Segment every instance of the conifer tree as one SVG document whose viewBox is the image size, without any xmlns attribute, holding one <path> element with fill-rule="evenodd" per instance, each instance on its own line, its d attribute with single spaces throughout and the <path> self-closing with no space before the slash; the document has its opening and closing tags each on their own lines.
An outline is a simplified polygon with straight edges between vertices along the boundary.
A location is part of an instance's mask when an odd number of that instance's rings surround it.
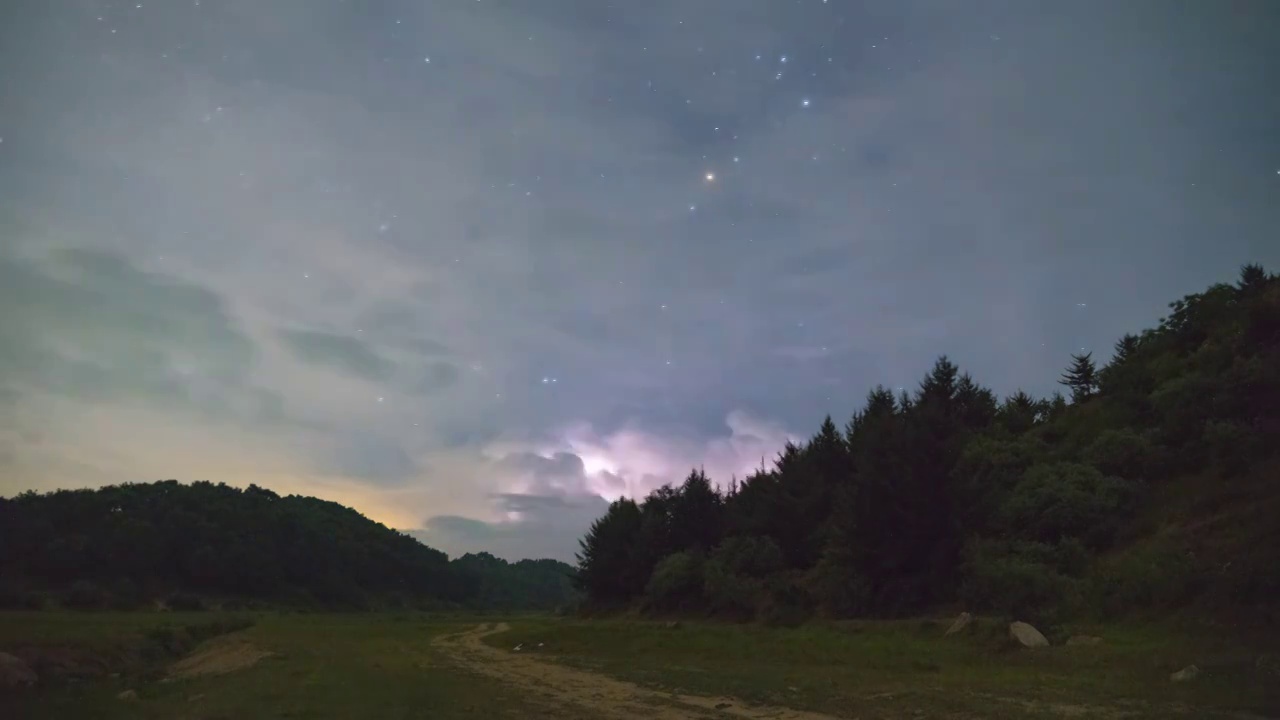
<svg viewBox="0 0 1280 720">
<path fill-rule="evenodd" d="M 1071 388 L 1071 397 L 1072 403 L 1079 404 L 1092 396 L 1097 388 L 1097 370 L 1090 353 L 1072 355 L 1072 364 L 1062 376 L 1058 383 Z"/>
</svg>

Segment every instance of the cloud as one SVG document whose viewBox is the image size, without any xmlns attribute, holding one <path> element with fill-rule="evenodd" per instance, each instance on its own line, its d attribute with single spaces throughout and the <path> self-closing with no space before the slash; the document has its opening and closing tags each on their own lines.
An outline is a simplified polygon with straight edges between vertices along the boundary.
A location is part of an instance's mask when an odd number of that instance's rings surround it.
<svg viewBox="0 0 1280 720">
<path fill-rule="evenodd" d="M 281 396 L 254 384 L 251 376 L 259 348 L 229 314 L 221 297 L 208 288 L 158 273 L 142 271 L 117 253 L 96 249 L 64 248 L 30 256 L 13 253 L 0 254 L 0 385 L 10 396 L 27 397 L 50 394 L 85 402 L 138 402 L 217 419 L 266 425 L 291 422 Z"/>
<path fill-rule="evenodd" d="M 479 517 L 440 515 L 430 517 L 413 535 L 452 554 L 483 549 L 507 558 L 536 556 L 540 553 L 570 562 L 590 524 L 604 512 L 610 500 L 625 496 L 641 498 L 664 483 L 679 484 L 694 467 L 702 467 L 723 486 L 734 476 L 742 478 L 765 462 L 769 465 L 791 435 L 777 425 L 738 411 L 726 416 L 721 434 L 707 439 L 687 438 L 670 433 L 650 431 L 633 424 L 609 433 L 597 433 L 589 425 L 577 424 L 560 431 L 555 439 L 533 442 L 500 441 L 488 445 L 481 474 L 489 478 L 486 512 Z"/>
<path fill-rule="evenodd" d="M 425 470 L 406 450 L 401 441 L 390 435 L 376 434 L 368 431 L 352 430 L 330 441 L 331 449 L 324 457 L 325 462 L 317 469 L 322 472 L 335 473 L 345 477 L 361 479 L 381 483 L 402 483 L 422 476 Z"/>
<path fill-rule="evenodd" d="M 370 381 L 384 381 L 394 373 L 395 365 L 371 350 L 367 344 L 356 338 L 331 332 L 285 329 L 280 332 L 280 337 L 287 347 L 300 359 L 304 361 L 328 366 Z"/>
<path fill-rule="evenodd" d="M 427 544 L 443 550 L 454 557 L 470 552 L 486 551 L 509 560 L 537 557 L 547 557 L 573 563 L 579 540 L 593 521 L 605 512 L 609 503 L 600 497 L 587 495 L 573 497 L 524 495 L 496 496 L 493 504 L 512 519 L 503 521 L 483 521 L 461 516 L 437 516 L 428 520 L 424 528 L 410 533 Z"/>
<path fill-rule="evenodd" d="M 165 476 L 258 482 L 334 498 L 395 526 L 446 529 L 453 552 L 499 546 L 565 556 L 603 499 L 644 493 L 701 465 L 721 484 L 770 460 L 794 430 L 852 411 L 872 384 L 912 385 L 941 351 L 998 389 L 1051 389 L 1060 360 L 1150 322 L 1168 299 L 1234 272 L 1239 261 L 1274 258 L 1278 207 L 1255 177 L 1258 148 L 1273 146 L 1274 106 L 1241 105 L 1237 97 L 1276 98 L 1267 91 L 1265 25 L 1224 14 L 1167 14 L 1079 7 L 1052 13 L 1006 2 L 944 11 L 930 0 L 878 4 L 657 1 L 628 9 L 581 2 L 399 4 L 371 12 L 367 4 L 281 0 L 105 10 L 96 35 L 55 3 L 28 24 L 24 43 L 0 43 L 0 84 L 26 99 L 4 118 L 0 197 L 6 244 L 0 255 L 0 451 L 7 491 Z M 1220 239 L 1211 254 L 1191 252 L 1206 236 Z M 783 80 L 774 77 L 781 52 L 792 56 Z"/>
</svg>

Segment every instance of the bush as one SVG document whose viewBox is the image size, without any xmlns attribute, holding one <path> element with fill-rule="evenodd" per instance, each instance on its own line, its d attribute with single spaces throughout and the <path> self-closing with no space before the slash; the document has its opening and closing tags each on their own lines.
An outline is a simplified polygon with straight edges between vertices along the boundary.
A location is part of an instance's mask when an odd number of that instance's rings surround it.
<svg viewBox="0 0 1280 720">
<path fill-rule="evenodd" d="M 974 611 L 998 614 L 1035 623 L 1054 624 L 1081 606 L 1081 584 L 1049 565 L 1024 556 L 1012 555 L 993 556 L 979 551 L 972 552 L 964 567 L 964 579 L 961 584 L 960 595 L 966 607 Z"/>
<path fill-rule="evenodd" d="M 753 620 L 764 603 L 764 586 L 763 579 L 782 570 L 785 565 L 783 553 L 773 538 L 754 536 L 734 536 L 723 541 L 712 553 L 704 565 L 703 599 L 709 612 L 719 617 L 742 621 Z"/>
<path fill-rule="evenodd" d="M 734 536 L 723 541 L 712 553 L 710 561 L 719 564 L 727 572 L 735 576 L 755 578 L 764 578 L 782 570 L 785 565 L 783 552 L 772 538 L 757 536 Z"/>
<path fill-rule="evenodd" d="M 767 579 L 763 584 L 764 598 L 758 617 L 764 624 L 772 626 L 791 627 L 798 626 L 812 616 L 815 603 L 801 585 L 800 578 L 793 573 L 775 575 Z"/>
<path fill-rule="evenodd" d="M 1137 610 L 1174 608 L 1184 603 L 1199 592 L 1202 582 L 1191 558 L 1190 548 L 1184 539 L 1175 535 L 1164 535 L 1125 552 L 1098 569 L 1093 578 L 1091 597 L 1094 608 L 1105 617 L 1114 617 Z"/>
<path fill-rule="evenodd" d="M 1153 447 L 1146 437 L 1128 428 L 1105 430 L 1084 450 L 1084 457 L 1087 462 L 1104 474 L 1132 480 L 1151 478 L 1151 466 L 1154 453 Z"/>
<path fill-rule="evenodd" d="M 80 610 L 93 610 L 105 608 L 108 604 L 109 596 L 102 588 L 92 582 L 81 580 L 72 584 L 64 596 L 63 603 L 70 608 Z"/>
<path fill-rule="evenodd" d="M 109 602 L 112 609 L 119 610 L 133 610 L 142 604 L 142 594 L 136 583 L 126 578 L 120 578 L 111 585 Z"/>
<path fill-rule="evenodd" d="M 178 611 L 204 611 L 206 606 L 202 598 L 193 594 L 180 592 L 172 595 L 167 599 L 166 603 L 171 610 Z"/>
<path fill-rule="evenodd" d="M 819 562 L 807 576 L 805 584 L 817 606 L 829 617 L 844 618 L 861 616 L 871 608 L 872 588 L 868 581 L 849 568 L 833 563 Z"/>
<path fill-rule="evenodd" d="M 703 587 L 703 562 L 701 558 L 689 552 L 680 552 L 668 556 L 660 561 L 655 568 L 646 586 L 646 602 L 651 611 L 668 612 L 691 609 L 701 604 Z"/>
<path fill-rule="evenodd" d="M 1248 469 L 1250 465 L 1266 457 L 1268 451 L 1265 439 L 1248 424 L 1234 421 L 1218 420 L 1210 420 L 1204 425 L 1203 440 L 1208 450 L 1210 457 L 1224 473 L 1230 476 L 1239 475 Z"/>
<path fill-rule="evenodd" d="M 714 559 L 705 563 L 703 595 L 708 611 L 715 616 L 741 621 L 747 621 L 754 618 L 762 602 L 763 591 L 761 582 L 753 578 L 732 573 L 722 560 Z"/>
<path fill-rule="evenodd" d="M 1121 522 L 1129 516 L 1136 499 L 1136 485 L 1119 478 L 1103 476 L 1096 468 L 1088 465 L 1061 462 L 1033 466 L 1001 506 L 999 512 L 1001 524 L 1014 536 L 1024 540 L 1054 544 L 1069 538 L 1077 538 L 1087 546 L 1096 549 L 1109 544 Z"/>
<path fill-rule="evenodd" d="M 44 606 L 44 598 L 41 594 L 31 590 L 24 584 L 14 579 L 0 578 L 0 610 L 38 610 Z"/>
</svg>

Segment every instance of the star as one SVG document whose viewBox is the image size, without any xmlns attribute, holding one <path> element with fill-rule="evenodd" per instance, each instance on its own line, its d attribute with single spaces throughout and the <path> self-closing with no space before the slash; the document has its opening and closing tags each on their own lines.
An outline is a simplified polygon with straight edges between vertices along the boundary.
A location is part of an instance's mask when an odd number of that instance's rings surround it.
<svg viewBox="0 0 1280 720">
<path fill-rule="evenodd" d="M 806 108 L 810 106 L 810 100 L 808 99 L 803 99 L 801 103 L 802 107 L 806 107 Z"/>
<path fill-rule="evenodd" d="M 708 182 L 714 182 L 716 178 L 715 174 L 712 172 L 707 172 L 705 175 L 705 180 Z"/>
</svg>

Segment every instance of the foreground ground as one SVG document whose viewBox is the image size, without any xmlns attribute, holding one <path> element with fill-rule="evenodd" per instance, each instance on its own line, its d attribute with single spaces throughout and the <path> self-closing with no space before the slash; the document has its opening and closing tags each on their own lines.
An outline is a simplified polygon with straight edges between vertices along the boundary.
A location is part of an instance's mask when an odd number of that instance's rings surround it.
<svg viewBox="0 0 1280 720">
<path fill-rule="evenodd" d="M 156 634 L 155 627 L 209 622 L 210 615 L 30 613 L 0 613 L 0 651 L 37 646 L 88 649 L 103 659 L 81 681 L 53 680 L 20 692 L 0 691 L 0 717 L 29 718 L 508 718 L 764 718 L 818 720 L 822 718 L 1265 717 L 1280 713 L 1280 682 L 1262 649 L 1158 626 L 1088 628 L 1104 639 L 1102 644 L 1029 650 L 1009 647 L 995 623 L 981 624 L 965 636 L 943 638 L 944 625 L 925 621 L 812 625 L 792 630 L 692 623 L 679 626 L 625 620 L 585 621 L 542 618 L 479 618 L 398 614 L 340 615 L 264 614 L 251 627 L 214 638 L 179 657 L 156 657 L 143 664 L 122 648 Z M 1203 671 L 1192 683 L 1171 683 L 1168 674 L 1193 662 Z M 132 656 L 115 678 L 110 663 Z"/>
</svg>

